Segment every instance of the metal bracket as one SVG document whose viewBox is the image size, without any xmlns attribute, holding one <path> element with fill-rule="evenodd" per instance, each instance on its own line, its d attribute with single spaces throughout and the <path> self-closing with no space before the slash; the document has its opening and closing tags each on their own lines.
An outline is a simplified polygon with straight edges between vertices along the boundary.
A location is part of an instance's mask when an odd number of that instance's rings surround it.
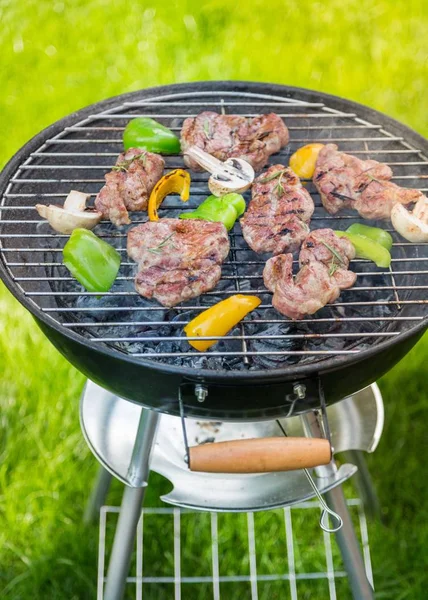
<svg viewBox="0 0 428 600">
<path fill-rule="evenodd" d="M 178 391 L 178 395 L 179 409 L 182 428 L 184 442 L 185 450 L 185 455 L 184 459 L 188 467 L 190 467 L 189 449 L 187 432 L 185 422 L 185 417 L 183 401 L 182 396 L 182 386 L 179 386 Z"/>
<path fill-rule="evenodd" d="M 321 407 L 322 423 L 324 432 L 324 436 L 329 442 L 331 447 L 331 434 L 328 419 L 327 412 L 327 408 L 326 404 L 324 391 L 321 379 L 318 379 L 318 389 Z M 333 453 L 333 447 L 332 450 Z"/>
<path fill-rule="evenodd" d="M 190 468 L 190 456 L 189 451 L 188 438 L 185 421 L 185 414 L 182 393 L 182 386 L 179 386 L 178 390 L 178 394 L 179 410 L 183 434 L 184 443 L 185 447 L 185 455 L 184 459 L 188 467 Z M 198 402 L 203 403 L 208 395 L 208 388 L 201 384 L 196 384 L 194 390 L 195 396 Z"/>
<path fill-rule="evenodd" d="M 340 530 L 343 525 L 343 521 L 340 515 L 332 510 L 328 506 L 325 502 L 314 481 L 308 469 L 304 468 L 303 470 L 309 482 L 323 509 L 321 514 L 319 523 L 322 530 L 328 533 L 334 533 Z M 336 525 L 330 528 L 328 522 L 328 514 L 336 521 Z M 284 427 L 278 419 L 276 421 L 284 436 L 288 437 Z"/>
</svg>

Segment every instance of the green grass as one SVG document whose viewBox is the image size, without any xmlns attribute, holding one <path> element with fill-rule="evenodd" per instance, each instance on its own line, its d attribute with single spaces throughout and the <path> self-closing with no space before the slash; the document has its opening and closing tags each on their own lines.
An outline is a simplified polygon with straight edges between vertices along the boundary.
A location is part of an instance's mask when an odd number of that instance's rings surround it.
<svg viewBox="0 0 428 600">
<path fill-rule="evenodd" d="M 272 1 L 228 2 L 224 0 L 120 3 L 76 0 L 60 1 L 0 0 L 0 132 L 0 165 L 33 135 L 53 121 L 85 105 L 113 95 L 153 85 L 207 79 L 245 79 L 270 81 L 318 89 L 359 101 L 392 115 L 424 134 L 428 134 L 425 94 L 428 80 L 428 21 L 425 0 L 391 1 L 386 0 Z M 28 314 L 1 287 L 0 296 L 0 598 L 66 600 L 95 597 L 97 527 L 82 527 L 81 513 L 96 466 L 80 435 L 78 420 L 78 398 L 84 379 L 46 341 Z M 426 368 L 428 341 L 426 337 L 399 366 L 380 382 L 386 405 L 386 427 L 379 449 L 368 461 L 378 486 L 386 524 L 371 524 L 370 532 L 378 599 L 421 600 L 427 596 L 428 512 L 426 498 L 427 409 Z M 240 549 L 236 521 L 225 524 L 222 535 L 231 549 Z M 262 598 L 288 598 L 282 587 L 267 583 L 260 592 Z M 312 537 L 301 525 L 299 561 L 307 559 Z M 203 568 L 204 555 L 189 533 L 189 551 L 199 569 Z M 247 588 L 224 590 L 225 599 L 249 597 Z M 148 501 L 156 504 L 161 482 L 156 477 Z M 146 593 L 152 599 L 168 598 L 166 587 Z M 302 597 L 325 598 L 325 589 L 311 594 L 302 590 Z M 120 487 L 115 485 L 110 501 L 118 503 Z M 266 540 L 266 570 L 272 548 Z M 231 552 L 224 571 L 235 566 Z"/>
</svg>

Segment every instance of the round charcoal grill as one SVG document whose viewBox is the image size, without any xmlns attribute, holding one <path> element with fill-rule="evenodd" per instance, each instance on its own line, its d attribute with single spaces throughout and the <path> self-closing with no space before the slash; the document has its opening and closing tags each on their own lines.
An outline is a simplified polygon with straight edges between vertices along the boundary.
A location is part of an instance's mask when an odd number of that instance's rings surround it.
<svg viewBox="0 0 428 600">
<path fill-rule="evenodd" d="M 238 223 L 230 234 L 231 251 L 218 286 L 201 297 L 169 309 L 140 297 L 132 286 L 137 266 L 126 255 L 127 230 L 103 221 L 94 232 L 120 250 L 122 262 L 118 278 L 111 291 L 100 297 L 83 289 L 61 264 L 63 247 L 69 236 L 57 234 L 38 218 L 35 203 L 62 203 L 71 188 L 96 196 L 122 147 L 122 133 L 127 121 L 136 116 L 151 116 L 178 133 L 185 118 L 206 110 L 251 116 L 274 111 L 283 118 L 290 131 L 290 144 L 269 162 L 288 164 L 288 158 L 298 147 L 314 141 L 338 143 L 340 149 L 364 158 L 372 158 L 391 165 L 395 183 L 428 192 L 428 142 L 413 131 L 374 110 L 329 95 L 284 86 L 239 82 L 209 82 L 154 88 L 114 98 L 75 113 L 41 132 L 13 157 L 0 176 L 1 209 L 0 228 L 0 270 L 7 287 L 32 314 L 49 339 L 78 368 L 96 382 L 119 395 L 160 411 L 177 414 L 179 388 L 187 415 L 223 418 L 263 418 L 300 413 L 320 406 L 320 391 L 329 405 L 376 380 L 408 352 L 427 327 L 428 244 L 409 244 L 389 228 L 394 238 L 391 269 L 378 269 L 370 261 L 354 260 L 350 266 L 358 275 L 355 287 L 344 291 L 338 301 L 304 320 L 293 322 L 272 309 L 271 294 L 263 287 L 262 270 L 266 259 L 248 249 Z M 183 331 L 184 325 L 207 306 L 238 292 L 260 295 L 263 304 L 209 351 L 201 354 L 189 346 Z M 173 217 L 192 209 L 208 195 L 207 174 L 192 175 L 191 200 L 183 205 L 177 197 L 169 197 L 161 207 L 161 217 Z M 343 229 L 360 218 L 353 211 L 328 216 L 311 181 L 306 185 L 317 205 L 310 227 Z M 181 155 L 166 157 L 166 170 L 184 166 Z M 132 225 L 146 221 L 146 213 L 131 213 Z"/>
</svg>

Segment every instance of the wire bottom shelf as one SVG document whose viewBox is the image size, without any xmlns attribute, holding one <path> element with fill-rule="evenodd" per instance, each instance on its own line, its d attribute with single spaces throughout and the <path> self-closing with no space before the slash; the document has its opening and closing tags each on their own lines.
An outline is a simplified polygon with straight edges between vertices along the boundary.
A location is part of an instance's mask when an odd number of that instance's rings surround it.
<svg viewBox="0 0 428 600">
<path fill-rule="evenodd" d="M 208 513 L 170 508 L 144 508 L 138 525 L 135 550 L 125 592 L 125 600 L 206 600 L 210 598 L 214 600 L 287 600 L 318 599 L 345 600 L 352 598 L 347 577 L 335 538 L 319 529 L 320 505 L 315 501 L 307 501 L 286 508 L 259 513 Z M 97 600 L 102 600 L 107 568 L 119 507 L 103 506 L 100 512 L 99 550 Z M 373 580 L 366 518 L 360 498 L 347 501 L 361 547 L 368 579 L 373 586 Z"/>
</svg>

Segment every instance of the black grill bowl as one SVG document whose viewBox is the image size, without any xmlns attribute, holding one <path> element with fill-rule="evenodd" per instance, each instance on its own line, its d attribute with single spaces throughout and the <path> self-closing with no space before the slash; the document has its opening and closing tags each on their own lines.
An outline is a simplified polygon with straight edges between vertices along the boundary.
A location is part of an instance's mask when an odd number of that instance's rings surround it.
<svg viewBox="0 0 428 600">
<path fill-rule="evenodd" d="M 61 263 L 61 249 L 68 236 L 55 235 L 39 218 L 33 206 L 38 202 L 61 203 L 70 189 L 78 189 L 95 195 L 102 186 L 103 176 L 121 150 L 121 137 L 124 124 L 135 115 L 147 114 L 178 130 L 184 118 L 206 109 L 252 114 L 274 111 L 282 115 L 290 130 L 291 144 L 270 162 L 285 162 L 296 148 L 312 141 L 335 141 L 342 150 L 390 163 L 400 185 L 422 189 L 428 174 L 428 142 L 413 131 L 376 111 L 329 95 L 284 86 L 242 82 L 209 82 L 153 88 L 104 101 L 66 117 L 36 136 L 13 157 L 0 175 L 0 273 L 7 287 L 32 314 L 47 337 L 69 361 L 92 380 L 120 396 L 162 412 L 178 414 L 178 391 L 181 387 L 187 415 L 219 419 L 261 419 L 304 412 L 320 406 L 320 384 L 329 405 L 375 381 L 397 363 L 421 337 L 427 326 L 427 304 L 428 244 L 410 245 L 394 234 L 392 271 L 384 272 L 366 261 L 353 261 L 358 275 L 357 285 L 333 304 L 301 323 L 293 323 L 274 312 L 260 276 L 264 261 L 246 248 L 238 224 L 231 234 L 232 250 L 218 288 L 202 298 L 170 311 L 137 297 L 132 286 L 133 266 L 128 263 L 124 252 L 119 284 L 98 303 L 71 279 Z M 262 308 L 251 315 L 204 357 L 192 350 L 182 337 L 182 324 L 208 305 L 235 292 L 256 293 L 262 297 Z M 307 184 L 316 204 L 312 228 L 331 226 L 342 230 L 359 216 L 348 212 L 333 218 L 325 213 L 311 183 Z M 103 223 L 94 231 L 124 251 L 127 232 Z M 194 174 L 190 207 L 208 194 L 205 175 Z M 183 208 L 176 198 L 169 198 L 161 216 L 174 216 Z M 194 391 L 197 383 L 207 385 L 209 393 L 204 403 L 198 403 Z M 297 382 L 306 385 L 305 398 L 297 398 L 292 389 Z M 167 157 L 167 169 L 183 165 L 181 157 Z M 133 222 L 140 222 L 146 216 L 133 212 Z"/>
</svg>

